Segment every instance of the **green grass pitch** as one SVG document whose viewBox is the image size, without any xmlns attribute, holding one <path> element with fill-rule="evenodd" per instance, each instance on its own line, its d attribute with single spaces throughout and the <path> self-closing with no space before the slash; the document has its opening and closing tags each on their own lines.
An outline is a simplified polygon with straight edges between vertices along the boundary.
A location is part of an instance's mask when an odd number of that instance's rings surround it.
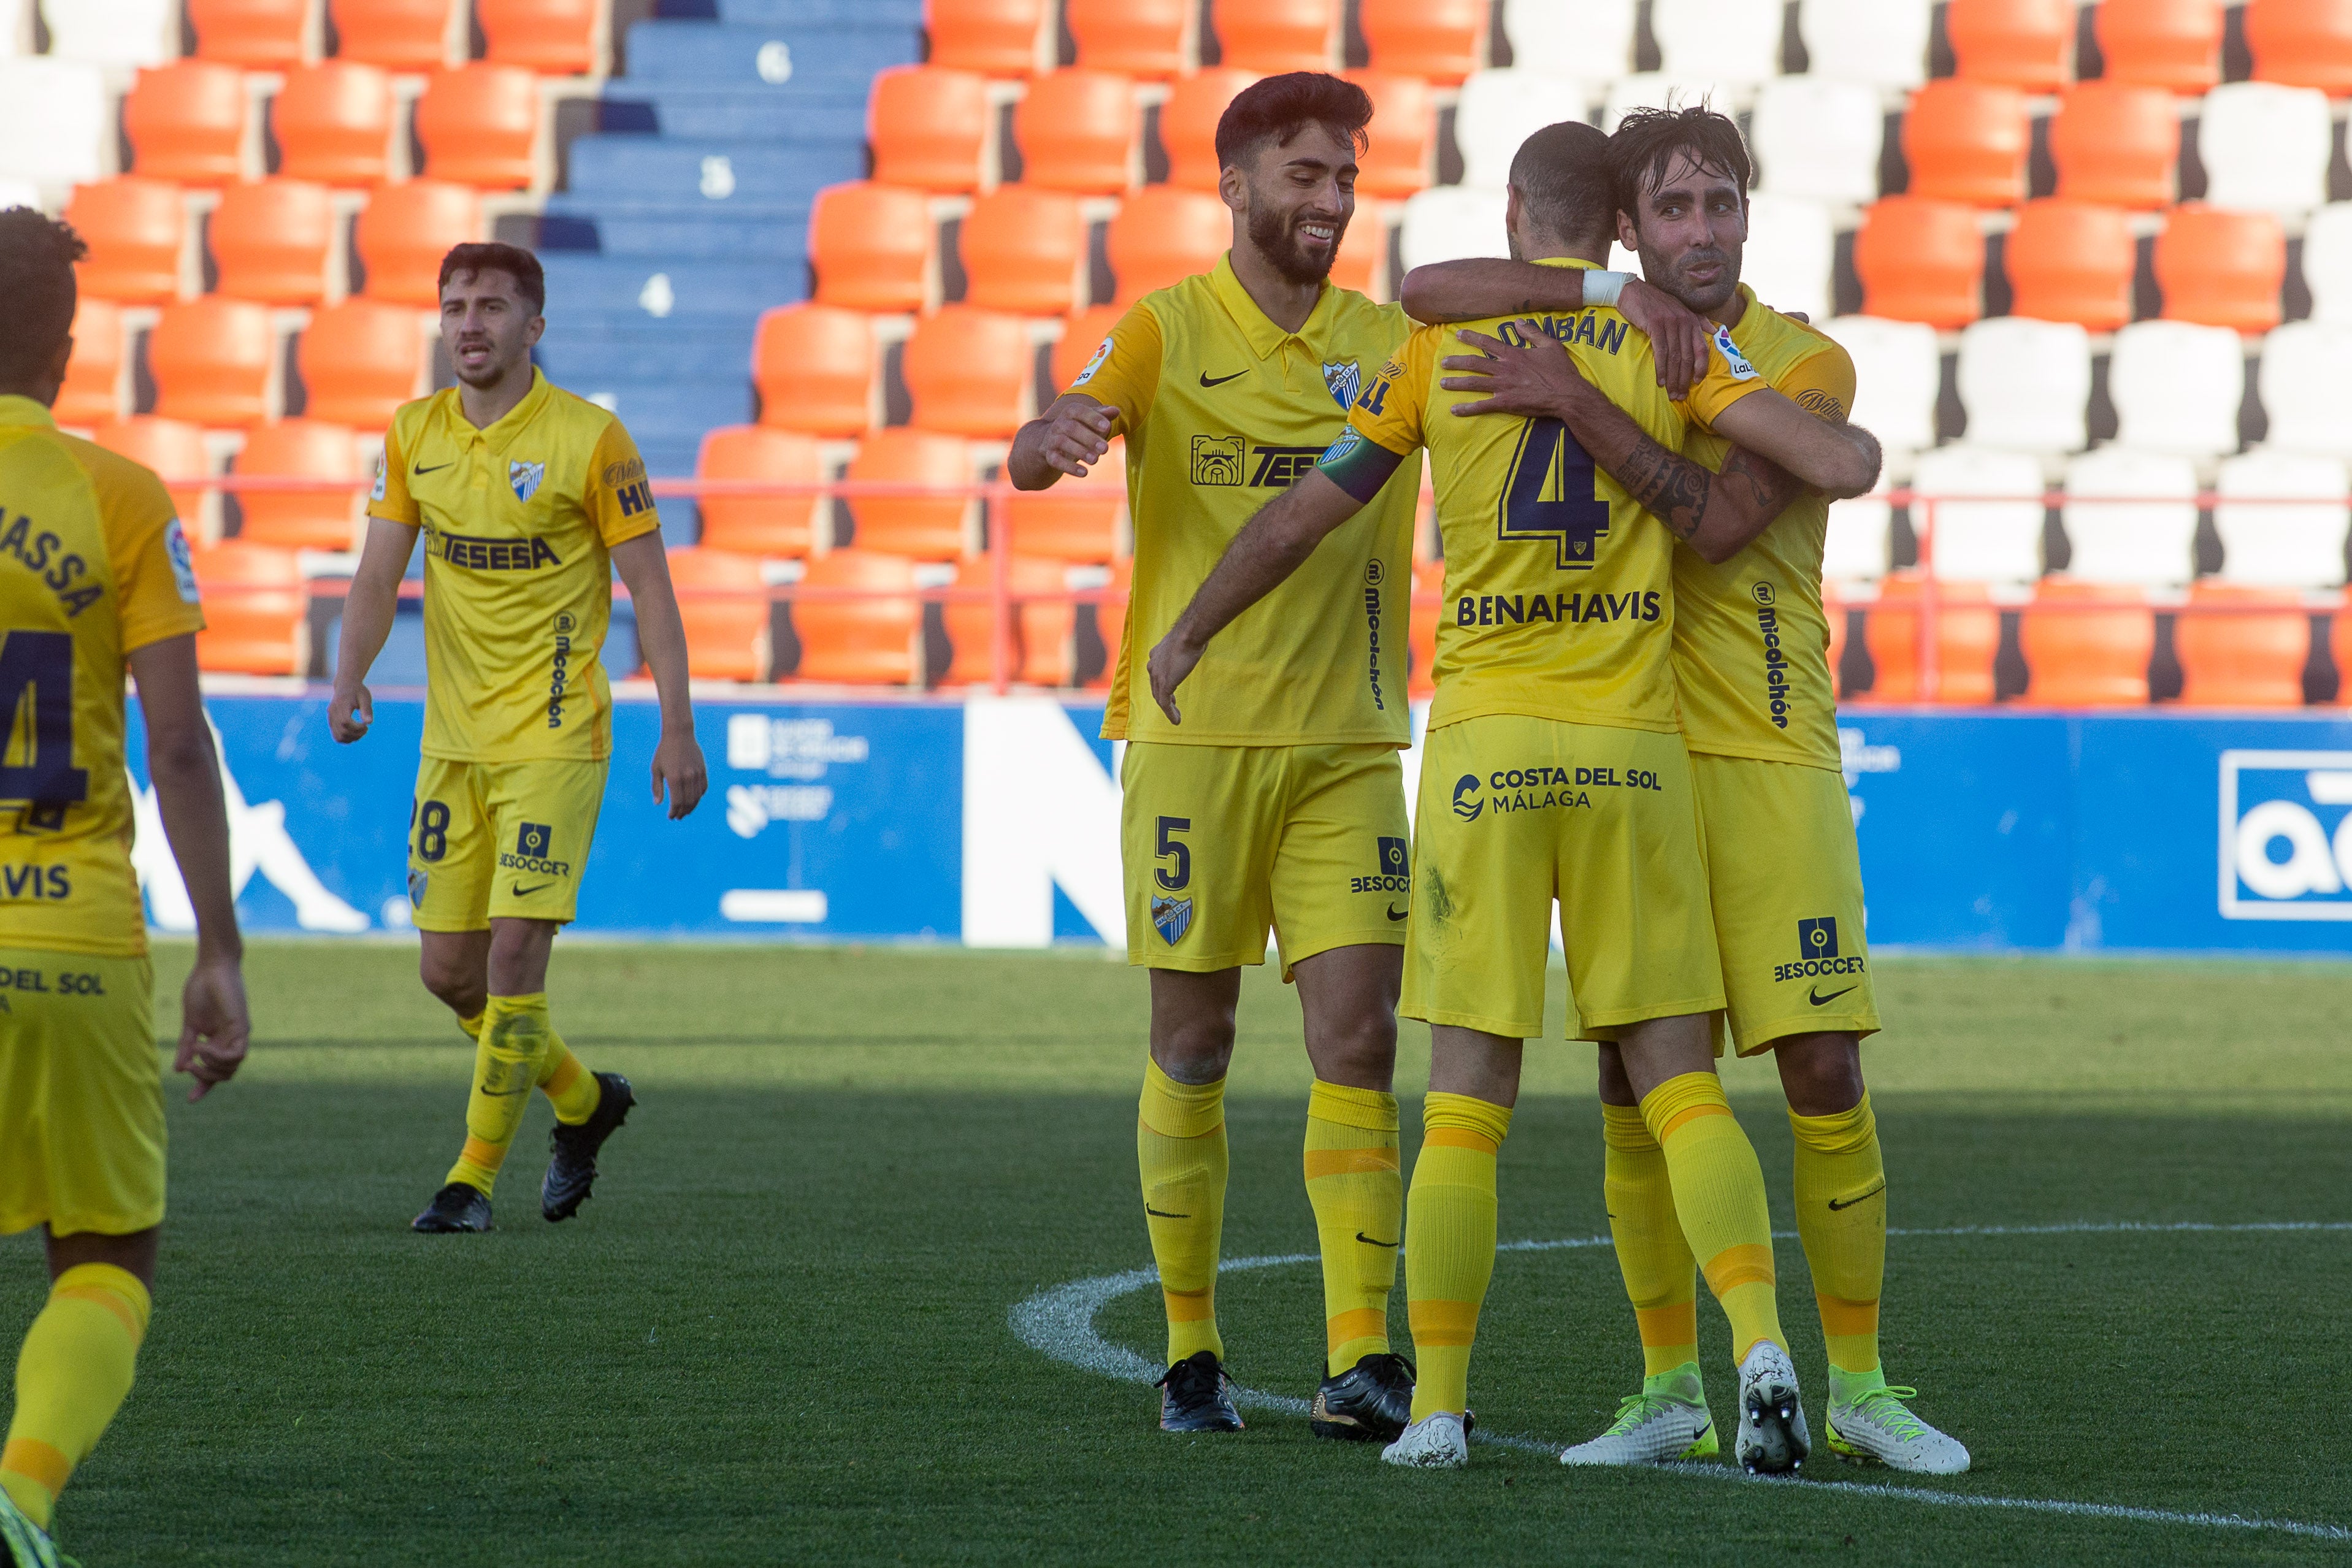
<svg viewBox="0 0 2352 1568">
<path fill-rule="evenodd" d="M 1048 1357 L 1015 1334 L 1012 1312 L 1044 1291 L 1149 1264 L 1132 1160 L 1146 981 L 1097 956 L 568 944 L 551 977 L 558 1025 L 590 1065 L 629 1072 L 643 1097 L 581 1219 L 551 1228 L 535 1211 L 549 1112 L 535 1102 L 485 1238 L 415 1238 L 405 1229 L 456 1151 L 470 1054 L 398 946 L 257 945 L 248 965 L 258 1038 L 246 1075 L 197 1107 L 173 1102 L 173 1199 L 153 1329 L 132 1399 L 64 1500 L 61 1543 L 92 1568 L 184 1564 L 1308 1563 L 1828 1560 L 1934 1563 L 2305 1560 L 2352 1551 L 2352 1494 L 2340 1437 L 2352 1370 L 2351 1060 L 2340 966 L 1885 958 L 1878 975 L 1889 1030 L 1867 1049 L 1900 1230 L 1891 1250 L 1885 1315 L 1888 1371 L 1978 1456 L 1969 1476 L 1916 1482 L 1821 1458 L 1792 1484 L 1708 1474 L 1567 1472 L 1546 1453 L 1485 1444 L 1465 1473 L 1393 1472 L 1368 1448 L 1315 1442 L 1300 1416 L 1260 1409 L 1242 1436 L 1182 1439 L 1157 1432 L 1152 1391 Z M 1593 1434 L 1640 1375 L 1631 1317 L 1605 1246 L 1510 1251 L 1499 1262 L 1472 1375 L 1483 1429 L 1557 1443 Z M 1227 1258 L 1302 1253 L 1314 1244 L 1298 1166 L 1307 1081 L 1295 998 L 1268 970 L 1250 972 L 1232 1093 Z M 1601 1235 L 1599 1124 L 1586 1047 L 1532 1045 L 1526 1093 L 1501 1162 L 1501 1236 L 1537 1242 Z M 1232 1274 L 1220 1296 L 1233 1370 L 1253 1389 L 1311 1396 L 1322 1344 L 1317 1270 L 1296 1263 Z M 1787 1228 L 1789 1134 L 1768 1067 L 1741 1062 L 1727 1073 Z M 1794 1239 L 1780 1242 L 1781 1299 L 1818 1437 L 1824 1384 L 1806 1272 Z M 1100 1341 L 1158 1356 L 1153 1294 L 1130 1290 L 1093 1316 Z M 39 1302 L 38 1248 L 24 1238 L 0 1249 L 11 1337 Z M 1710 1303 L 1700 1321 L 1717 1415 L 1731 1411 L 1727 1331 Z M 1400 1074 L 1410 1160 L 1427 1031 L 1407 1023 Z M 158 951 L 164 1032 L 189 950 Z"/>
</svg>

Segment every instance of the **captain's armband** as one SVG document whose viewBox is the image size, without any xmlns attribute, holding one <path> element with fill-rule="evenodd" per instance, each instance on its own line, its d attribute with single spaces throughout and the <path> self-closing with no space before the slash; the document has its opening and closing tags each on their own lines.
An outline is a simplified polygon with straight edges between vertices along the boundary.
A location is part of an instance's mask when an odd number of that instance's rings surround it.
<svg viewBox="0 0 2352 1568">
<path fill-rule="evenodd" d="M 1317 463 L 1318 468 L 1360 504 L 1369 504 L 1404 461 L 1404 455 L 1390 450 L 1365 436 L 1351 425 L 1345 430 Z"/>
</svg>

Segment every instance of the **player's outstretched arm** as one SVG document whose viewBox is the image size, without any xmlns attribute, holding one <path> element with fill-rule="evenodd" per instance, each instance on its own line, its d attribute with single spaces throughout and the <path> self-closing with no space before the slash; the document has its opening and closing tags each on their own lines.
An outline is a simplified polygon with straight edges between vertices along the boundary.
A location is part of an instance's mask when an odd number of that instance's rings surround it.
<svg viewBox="0 0 2352 1568">
<path fill-rule="evenodd" d="M 1006 474 L 1016 489 L 1034 490 L 1047 488 L 1065 475 L 1084 478 L 1089 467 L 1106 455 L 1118 419 L 1118 412 L 1082 392 L 1065 392 L 1040 416 L 1022 427 L 1015 437 L 1006 462 Z"/>
<path fill-rule="evenodd" d="M 1834 499 L 1867 493 L 1877 482 L 1883 461 L 1879 442 L 1865 429 L 1844 421 L 1819 418 L 1773 389 L 1748 394 L 1712 418 L 1711 426 L 1718 434 L 1766 457 Z"/>
<path fill-rule="evenodd" d="M 651 764 L 653 798 L 658 804 L 667 797 L 670 820 L 680 820 L 693 810 L 707 789 L 707 766 L 695 734 L 689 688 L 687 643 L 660 533 L 645 533 L 612 548 L 611 557 L 633 600 L 641 653 L 656 685 L 661 711 L 661 735 Z"/>
<path fill-rule="evenodd" d="M 372 516 L 358 568 L 349 585 L 343 613 L 330 714 L 331 729 L 338 742 L 349 744 L 364 737 L 372 724 L 372 695 L 363 681 L 389 635 L 396 612 L 398 590 L 420 529 L 415 527 Z"/>
<path fill-rule="evenodd" d="M 166 835 L 193 906 L 197 925 L 197 958 L 183 992 L 183 1020 L 173 1070 L 194 1078 L 192 1103 L 233 1076 L 246 1057 L 250 1024 L 241 973 L 242 946 L 235 913 L 229 836 L 215 745 L 202 704 L 193 632 L 147 644 L 128 655 L 147 729 L 149 769 Z"/>
<path fill-rule="evenodd" d="M 1407 274 L 1399 298 L 1407 314 L 1424 323 L 1442 324 L 1485 319 L 1533 311 L 1567 311 L 1591 305 L 1612 306 L 1651 339 L 1658 384 L 1680 400 L 1704 373 L 1712 325 L 1670 295 L 1629 274 L 1603 270 L 1542 267 L 1530 263 L 1486 258 L 1467 258 L 1421 266 Z"/>
</svg>

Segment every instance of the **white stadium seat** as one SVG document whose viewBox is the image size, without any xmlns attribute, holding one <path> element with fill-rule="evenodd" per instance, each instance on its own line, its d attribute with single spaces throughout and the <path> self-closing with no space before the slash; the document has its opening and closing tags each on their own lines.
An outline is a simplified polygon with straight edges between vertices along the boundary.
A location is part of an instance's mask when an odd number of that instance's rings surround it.
<svg viewBox="0 0 2352 1568">
<path fill-rule="evenodd" d="M 1802 313 L 1814 322 L 1824 319 L 1832 308 L 1832 283 L 1834 257 L 1834 229 L 1829 210 L 1818 202 L 1768 193 L 1751 194 L 1748 229 L 1741 276 L 1764 303 L 1784 312 Z"/>
<path fill-rule="evenodd" d="M 1517 68 L 1479 71 L 1470 76 L 1462 86 L 1454 123 L 1456 142 L 1464 160 L 1463 184 L 1501 188 L 1507 185 L 1511 162 L 1525 141 L 1536 131 L 1559 121 L 1585 120 L 1590 107 L 1585 88 L 1576 78 L 1554 73 Z"/>
<path fill-rule="evenodd" d="M 1731 114 L 1738 93 L 1731 84 L 1719 83 L 1704 78 L 1682 78 L 1660 73 L 1642 73 L 1622 77 L 1609 83 L 1600 123 L 1603 131 L 1613 134 L 1627 110 L 1635 108 L 1683 108 L 1705 104 Z"/>
<path fill-rule="evenodd" d="M 2071 549 L 2067 575 L 2088 581 L 2155 587 L 2185 585 L 2195 574 L 2194 546 L 2198 517 L 2195 466 L 2187 457 L 2108 446 L 2071 458 L 2064 476 L 2067 497 L 2061 509 L 2061 522 Z"/>
<path fill-rule="evenodd" d="M 2305 231 L 2301 258 L 2302 273 L 2313 298 L 2312 319 L 2326 322 L 2352 322 L 2352 202 L 2336 202 L 2325 204 L 2311 214 Z"/>
<path fill-rule="evenodd" d="M 1926 81 L 1933 6 L 1932 0 L 1800 0 L 1798 24 L 1811 74 L 1854 81 L 1884 89 L 1911 89 Z"/>
<path fill-rule="evenodd" d="M 1961 334 L 1958 368 L 1958 391 L 1967 415 L 1966 437 L 1970 444 L 2056 454 L 2079 450 L 2087 444 L 2085 417 L 2091 382 L 2089 335 L 2081 326 L 2011 317 L 1989 319 L 1969 325 Z"/>
<path fill-rule="evenodd" d="M 2197 151 L 2208 176 L 2207 202 L 2220 207 L 2300 214 L 2324 204 L 2333 141 L 2328 99 L 2320 90 L 2250 81 L 2226 83 L 2209 91 L 2200 103 Z"/>
<path fill-rule="evenodd" d="M 1400 239 L 1402 262 L 1407 270 L 1433 263 L 1469 257 L 1508 257 L 1509 252 L 1505 220 L 1507 193 L 1502 187 L 1436 186 L 1416 193 L 1404 205 Z"/>
<path fill-rule="evenodd" d="M 113 172 L 113 117 L 102 74 L 95 66 L 37 57 L 0 59 L 0 101 L 8 104 L 16 125 L 40 127 L 40 134 L 0 136 L 0 176 L 54 189 L 99 180 Z"/>
<path fill-rule="evenodd" d="M 1877 198 L 1885 119 L 1877 91 L 1869 86 L 1817 76 L 1780 78 L 1766 83 L 1759 92 L 1751 121 L 1750 144 L 1759 170 L 1759 188 L 1784 195 L 1864 204 Z"/>
<path fill-rule="evenodd" d="M 1781 5 L 1752 0 L 1654 0 L 1651 23 L 1664 72 L 1674 77 L 1753 84 L 1779 74 L 1783 20 Z"/>
<path fill-rule="evenodd" d="M 2338 323 L 2293 322 L 2274 329 L 2263 340 L 2257 388 L 2268 420 L 2267 448 L 2352 459 L 2352 380 L 2347 380 L 2344 368 L 2352 361 L 2352 326 Z"/>
<path fill-rule="evenodd" d="M 1915 531 L 1932 530 L 1931 562 L 1936 576 L 1958 580 L 2013 583 L 2031 581 L 2041 574 L 2044 508 L 2040 498 L 2043 486 L 2040 464 L 2029 455 L 1957 444 L 1921 455 L 1911 486 L 1929 505 L 1915 506 L 1911 516 Z"/>
<path fill-rule="evenodd" d="M 1934 329 L 1923 323 L 1896 321 L 1858 315 L 1836 318 L 1818 324 L 1846 349 L 1855 366 L 1857 387 L 1853 420 L 1873 432 L 1890 454 L 1918 452 L 1936 445 L 1936 415 L 1940 389 L 1940 351 Z"/>
<path fill-rule="evenodd" d="M 2252 586 L 2315 589 L 2329 587 L 2344 581 L 2347 509 L 2352 488 L 2344 463 L 2333 458 L 2263 450 L 2227 459 L 2220 465 L 2214 520 L 2223 549 L 2222 580 Z"/>
<path fill-rule="evenodd" d="M 1502 0 L 1503 32 L 1511 44 L 1515 67 L 1579 77 L 1590 81 L 1608 80 L 1632 69 L 1636 26 L 1637 0 Z"/>
<path fill-rule="evenodd" d="M 2115 335 L 2108 387 L 2118 418 L 2117 444 L 2144 451 L 2208 457 L 2236 452 L 2240 444 L 2239 418 L 2244 392 L 2245 365 L 2242 340 L 2232 329 L 2154 319 L 2126 325 Z"/>
<path fill-rule="evenodd" d="M 35 12 L 35 0 L 0 0 L 0 57 L 32 53 L 35 41 L 32 21 Z"/>
<path fill-rule="evenodd" d="M 1889 568 L 1892 531 L 1891 505 L 1874 496 L 1834 501 L 1829 508 L 1822 573 L 1826 580 L 1871 581 L 1881 578 Z"/>
<path fill-rule="evenodd" d="M 105 66 L 130 67 L 155 65 L 180 56 L 181 0 L 41 0 L 41 15 L 50 36 L 50 52 L 54 57 Z"/>
</svg>

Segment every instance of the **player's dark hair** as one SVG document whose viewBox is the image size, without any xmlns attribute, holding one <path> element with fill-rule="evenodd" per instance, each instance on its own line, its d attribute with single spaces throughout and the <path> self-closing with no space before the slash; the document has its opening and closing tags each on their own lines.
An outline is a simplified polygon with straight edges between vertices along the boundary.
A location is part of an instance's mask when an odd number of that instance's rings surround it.
<svg viewBox="0 0 2352 1568">
<path fill-rule="evenodd" d="M 1265 145 L 1286 146 L 1310 125 L 1322 127 L 1361 155 L 1370 143 L 1367 129 L 1374 112 L 1371 99 L 1362 88 L 1328 72 L 1297 71 L 1265 78 L 1241 91 L 1227 106 L 1218 124 L 1214 145 L 1221 169 L 1247 162 Z"/>
<path fill-rule="evenodd" d="M 60 346 L 70 335 L 78 298 L 74 264 L 88 253 L 83 240 L 70 226 L 31 207 L 16 206 L 0 213 L 0 389 L 27 389 L 45 379 L 54 363 Z"/>
<path fill-rule="evenodd" d="M 1513 158 L 1507 183 L 1519 193 L 1523 211 L 1544 232 L 1580 251 L 1596 243 L 1604 247 L 1616 230 L 1607 136 L 1587 122 L 1570 120 L 1546 126 L 1528 138 Z"/>
<path fill-rule="evenodd" d="M 483 271 L 501 271 L 515 278 L 519 294 L 530 303 L 533 315 L 543 314 L 546 293 L 543 268 L 538 258 L 528 249 L 500 242 L 459 244 L 444 256 L 439 272 L 436 293 L 446 289 L 454 275 L 460 273 L 477 274 Z"/>
<path fill-rule="evenodd" d="M 1754 172 L 1749 152 L 1735 121 L 1702 103 L 1676 109 L 1635 108 L 1628 112 L 1609 141 L 1609 159 L 1616 207 L 1639 222 L 1644 191 L 1666 178 L 1678 162 L 1686 160 L 1699 172 L 1733 179 L 1744 200 Z"/>
</svg>

